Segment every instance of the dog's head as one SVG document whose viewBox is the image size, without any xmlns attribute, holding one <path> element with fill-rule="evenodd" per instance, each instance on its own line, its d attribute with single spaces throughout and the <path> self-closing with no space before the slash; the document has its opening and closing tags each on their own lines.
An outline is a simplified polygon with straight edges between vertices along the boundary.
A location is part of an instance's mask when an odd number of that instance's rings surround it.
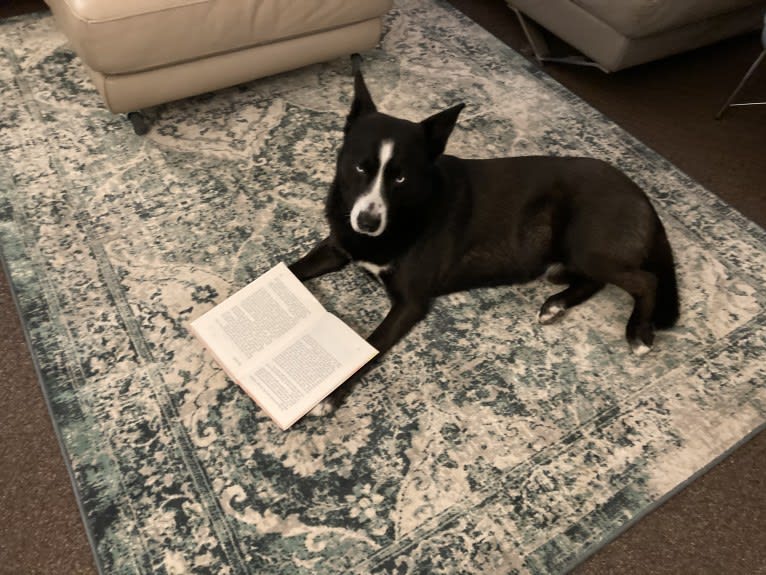
<svg viewBox="0 0 766 575">
<path fill-rule="evenodd" d="M 424 206 L 430 196 L 432 167 L 444 150 L 464 103 L 436 114 L 419 123 L 397 118 L 378 112 L 356 62 L 355 65 L 354 97 L 344 130 L 345 135 L 338 159 L 336 183 L 344 205 L 350 216 L 350 225 L 356 233 L 374 237 L 381 236 L 397 217 L 406 217 Z"/>
</svg>

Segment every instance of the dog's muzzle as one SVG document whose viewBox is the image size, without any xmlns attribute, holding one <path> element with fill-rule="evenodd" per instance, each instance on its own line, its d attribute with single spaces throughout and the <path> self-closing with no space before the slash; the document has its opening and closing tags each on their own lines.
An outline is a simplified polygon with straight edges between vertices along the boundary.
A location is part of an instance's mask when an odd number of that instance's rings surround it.
<svg viewBox="0 0 766 575">
<path fill-rule="evenodd" d="M 358 233 L 375 237 L 380 235 L 384 232 L 387 222 L 385 205 L 380 202 L 362 200 L 356 202 L 350 214 L 351 226 Z"/>
</svg>

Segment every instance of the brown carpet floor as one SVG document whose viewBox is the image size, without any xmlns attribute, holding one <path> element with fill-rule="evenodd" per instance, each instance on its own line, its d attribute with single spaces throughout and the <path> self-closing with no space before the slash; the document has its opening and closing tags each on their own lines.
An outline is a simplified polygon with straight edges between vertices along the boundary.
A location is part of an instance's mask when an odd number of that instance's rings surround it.
<svg viewBox="0 0 766 575">
<path fill-rule="evenodd" d="M 759 37 L 754 34 L 610 75 L 586 68 L 546 65 L 545 71 L 761 226 L 766 224 L 766 106 L 731 109 L 720 122 L 712 118 L 760 51 Z M 4 274 L 0 274 L 0 507 L 0 574 L 88 574 L 96 572 L 70 483 Z M 607 574 L 766 574 L 766 436 L 763 432 L 575 569 L 576 575 Z M 449 0 L 454 5 L 511 46 L 531 57 L 519 25 L 502 0 Z M 39 0 L 0 1 L 0 17 L 45 7 Z M 766 100 L 766 63 L 749 84 L 742 98 Z"/>
</svg>

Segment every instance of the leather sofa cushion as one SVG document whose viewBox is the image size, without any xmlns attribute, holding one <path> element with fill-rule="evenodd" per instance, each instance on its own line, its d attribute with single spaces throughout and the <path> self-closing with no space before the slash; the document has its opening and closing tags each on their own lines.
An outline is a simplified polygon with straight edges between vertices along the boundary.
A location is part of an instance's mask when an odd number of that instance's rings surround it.
<svg viewBox="0 0 766 575">
<path fill-rule="evenodd" d="M 733 12 L 750 5 L 757 4 L 758 0 L 590 0 L 573 0 L 574 3 L 604 22 L 628 38 L 641 38 L 718 16 L 728 12 Z"/>
<path fill-rule="evenodd" d="M 91 68 L 105 74 L 120 74 L 149 69 L 326 30 L 379 17 L 391 8 L 392 0 L 133 0 L 129 2 L 120 0 L 47 0 L 77 53 Z"/>
</svg>

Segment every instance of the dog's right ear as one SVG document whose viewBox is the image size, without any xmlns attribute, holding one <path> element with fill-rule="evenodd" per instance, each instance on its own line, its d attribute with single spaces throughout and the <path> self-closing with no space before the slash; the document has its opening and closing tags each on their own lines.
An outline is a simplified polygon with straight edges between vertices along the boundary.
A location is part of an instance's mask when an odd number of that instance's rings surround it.
<svg viewBox="0 0 766 575">
<path fill-rule="evenodd" d="M 351 127 L 356 120 L 364 115 L 376 112 L 377 109 L 368 90 L 361 72 L 361 57 L 358 53 L 351 56 L 354 79 L 354 97 L 350 111 L 348 115 L 344 129 L 344 133 L 348 133 Z"/>
</svg>

